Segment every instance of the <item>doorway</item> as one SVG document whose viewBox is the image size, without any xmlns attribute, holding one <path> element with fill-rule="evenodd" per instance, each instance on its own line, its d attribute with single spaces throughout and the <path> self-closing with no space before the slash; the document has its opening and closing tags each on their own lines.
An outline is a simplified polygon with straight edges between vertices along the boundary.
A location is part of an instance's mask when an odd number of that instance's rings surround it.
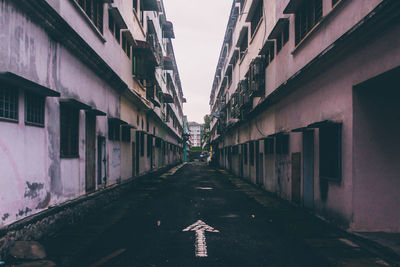
<svg viewBox="0 0 400 267">
<path fill-rule="evenodd" d="M 86 162 L 85 175 L 86 177 L 85 182 L 86 188 L 86 193 L 90 193 L 95 191 L 95 182 L 96 154 L 95 149 L 96 141 L 96 118 L 93 114 L 87 113 L 86 114 L 86 156 L 85 160 Z"/>
<path fill-rule="evenodd" d="M 106 182 L 106 141 L 105 137 L 101 136 L 98 136 L 97 142 L 98 142 L 97 146 L 98 148 L 97 158 L 98 166 L 98 176 L 97 181 L 98 185 L 105 184 Z"/>
<path fill-rule="evenodd" d="M 300 204 L 301 194 L 301 154 L 302 153 L 298 152 L 296 153 L 292 153 L 292 202 L 299 204 Z"/>
<path fill-rule="evenodd" d="M 132 177 L 135 177 L 136 175 L 136 156 L 137 158 L 136 151 L 136 143 L 134 142 L 132 142 L 131 150 L 132 156 L 132 163 L 131 161 L 132 167 Z"/>
<path fill-rule="evenodd" d="M 306 208 L 313 209 L 314 205 L 314 130 L 311 130 L 303 132 L 303 204 Z"/>
</svg>

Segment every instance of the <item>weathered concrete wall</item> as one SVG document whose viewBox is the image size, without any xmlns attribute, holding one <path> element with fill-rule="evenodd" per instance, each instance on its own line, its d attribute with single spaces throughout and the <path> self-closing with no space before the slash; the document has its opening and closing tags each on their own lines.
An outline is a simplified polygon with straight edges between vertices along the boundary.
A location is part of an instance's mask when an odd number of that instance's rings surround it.
<svg viewBox="0 0 400 267">
<path fill-rule="evenodd" d="M 0 188 L 0 195 L 5 196 L 0 209 L 0 226 L 5 225 L 48 207 L 79 196 L 85 193 L 85 113 L 81 110 L 79 118 L 79 159 L 61 159 L 59 145 L 60 139 L 59 108 L 58 99 L 46 97 L 45 120 L 45 128 L 24 125 L 24 90 L 19 91 L 19 123 L 1 122 L 3 131 L 0 132 L 1 151 L 3 155 L 0 159 L 3 173 L 2 182 L 6 184 Z M 0 10 L 0 71 L 10 71 L 61 93 L 62 97 L 69 97 L 74 98 L 106 112 L 112 116 L 119 116 L 119 98 L 116 92 L 82 62 L 76 58 L 60 44 L 53 41 L 40 27 L 36 25 L 20 10 L 11 1 L 1 1 Z M 105 135 L 107 122 L 105 117 L 98 117 L 96 135 Z M 112 180 L 121 175 L 117 171 L 111 175 Z"/>
</svg>

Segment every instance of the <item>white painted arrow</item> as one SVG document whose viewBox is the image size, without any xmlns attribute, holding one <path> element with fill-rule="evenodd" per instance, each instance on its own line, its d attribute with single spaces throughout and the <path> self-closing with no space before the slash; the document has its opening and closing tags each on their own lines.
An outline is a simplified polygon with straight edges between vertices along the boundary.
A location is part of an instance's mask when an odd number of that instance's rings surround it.
<svg viewBox="0 0 400 267">
<path fill-rule="evenodd" d="M 204 222 L 200 220 L 198 220 L 198 221 L 184 229 L 183 230 L 184 232 L 189 231 L 194 231 L 196 234 L 195 253 L 196 257 L 208 257 L 207 252 L 207 248 L 205 235 L 205 231 L 209 232 L 218 233 L 219 233 L 219 231 L 208 225 Z"/>
</svg>

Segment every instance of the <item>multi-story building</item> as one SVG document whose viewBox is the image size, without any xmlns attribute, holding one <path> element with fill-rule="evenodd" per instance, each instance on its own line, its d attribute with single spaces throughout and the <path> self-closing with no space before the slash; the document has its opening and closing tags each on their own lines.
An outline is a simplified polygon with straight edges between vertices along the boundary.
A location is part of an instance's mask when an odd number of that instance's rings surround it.
<svg viewBox="0 0 400 267">
<path fill-rule="evenodd" d="M 0 5 L 0 169 L 2 173 L 0 180 L 0 227 L 64 202 L 162 167 L 178 163 L 181 159 L 183 124 L 183 94 L 171 40 L 174 36 L 172 23 L 167 20 L 163 2 L 159 0 L 34 0 L 1 0 Z"/>
<path fill-rule="evenodd" d="M 397 139 L 400 134 L 398 99 L 398 86 L 400 79 L 400 2 L 395 0 L 306 0 L 234 0 L 216 71 L 210 101 L 212 118 L 211 132 L 215 158 L 219 165 L 258 184 L 281 197 L 303 206 L 349 230 L 356 231 L 375 231 L 400 232 L 400 214 L 396 211 L 400 209 L 400 163 L 400 146 Z"/>
<path fill-rule="evenodd" d="M 201 141 L 203 129 L 203 125 L 195 122 L 190 122 L 188 123 L 189 129 L 191 146 L 194 147 L 201 147 Z"/>
</svg>

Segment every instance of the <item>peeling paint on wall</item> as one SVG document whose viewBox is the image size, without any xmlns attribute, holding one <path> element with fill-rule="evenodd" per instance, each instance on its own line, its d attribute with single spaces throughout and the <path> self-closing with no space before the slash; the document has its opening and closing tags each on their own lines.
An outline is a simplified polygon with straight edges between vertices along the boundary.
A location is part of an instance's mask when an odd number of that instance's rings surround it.
<svg viewBox="0 0 400 267">
<path fill-rule="evenodd" d="M 9 213 L 5 213 L 2 217 L 2 220 L 4 221 L 11 215 Z"/>
<path fill-rule="evenodd" d="M 44 184 L 42 183 L 37 183 L 35 182 L 31 183 L 27 181 L 26 183 L 26 187 L 24 195 L 25 198 L 29 198 L 33 199 L 38 197 L 39 196 L 39 192 L 44 188 Z"/>
<path fill-rule="evenodd" d="M 37 206 L 36 207 L 37 211 L 39 209 L 43 209 L 48 207 L 51 199 L 51 195 L 48 191 L 45 198 L 43 201 L 39 202 Z"/>
</svg>

